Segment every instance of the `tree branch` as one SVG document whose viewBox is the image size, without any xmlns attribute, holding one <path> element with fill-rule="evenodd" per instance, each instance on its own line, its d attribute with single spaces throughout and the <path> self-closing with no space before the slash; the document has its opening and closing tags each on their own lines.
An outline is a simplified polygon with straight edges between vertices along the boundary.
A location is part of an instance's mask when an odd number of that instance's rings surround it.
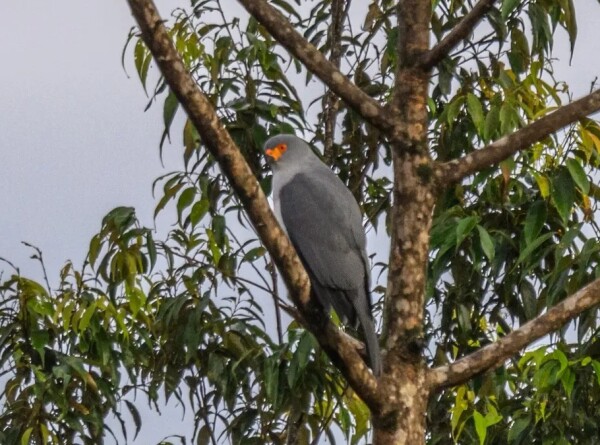
<svg viewBox="0 0 600 445">
<path fill-rule="evenodd" d="M 436 174 L 441 185 L 456 182 L 469 175 L 491 166 L 522 150 L 527 149 L 532 144 L 544 138 L 550 134 L 588 115 L 600 110 L 600 89 L 567 105 L 563 106 L 519 130 L 496 141 L 464 157 L 444 163 L 438 166 Z"/>
<path fill-rule="evenodd" d="M 496 0 L 480 0 L 467 15 L 465 15 L 457 25 L 439 42 L 429 51 L 425 54 L 419 62 L 422 69 L 429 70 L 435 66 L 446 56 L 463 40 L 468 36 L 483 17 L 492 7 Z"/>
<path fill-rule="evenodd" d="M 344 27 L 344 21 L 352 0 L 347 0 L 346 7 L 344 7 L 345 0 L 332 0 L 331 11 L 332 22 L 328 34 L 328 39 L 330 47 L 330 61 L 339 71 L 340 67 L 342 52 L 342 34 Z M 328 89 L 323 100 L 324 126 L 324 160 L 329 166 L 335 157 L 333 149 L 335 132 L 335 125 L 339 102 L 339 98 L 335 95 L 331 89 Z"/>
<path fill-rule="evenodd" d="M 271 35 L 295 57 L 304 64 L 307 69 L 315 75 L 352 108 L 358 112 L 365 120 L 383 131 L 389 132 L 394 127 L 394 121 L 386 110 L 376 101 L 351 82 L 343 73 L 316 48 L 296 31 L 286 17 L 265 0 L 238 0 L 253 17 L 269 31 Z"/>
<path fill-rule="evenodd" d="M 299 308 L 311 331 L 341 371 L 351 386 L 372 410 L 378 410 L 381 402 L 377 390 L 377 382 L 366 366 L 356 349 L 331 322 L 328 317 L 310 296 L 310 283 L 303 266 L 290 242 L 278 224 L 260 187 L 248 164 L 223 125 L 206 97 L 199 89 L 183 62 L 174 45 L 152 0 L 127 0 L 138 24 L 144 41 L 150 50 L 166 81 L 197 129 L 205 145 L 218 162 L 221 169 L 228 179 L 240 200 L 261 240 L 272 256 L 286 284 L 292 300 Z"/>
<path fill-rule="evenodd" d="M 433 390 L 439 390 L 443 388 L 460 384 L 470 379 L 481 372 L 499 367 L 509 358 L 523 348 L 564 325 L 568 321 L 580 314 L 584 311 L 600 304 L 600 279 L 597 279 L 550 309 L 545 313 L 528 322 L 499 340 L 449 365 L 436 368 L 431 370 L 428 379 Z"/>
</svg>

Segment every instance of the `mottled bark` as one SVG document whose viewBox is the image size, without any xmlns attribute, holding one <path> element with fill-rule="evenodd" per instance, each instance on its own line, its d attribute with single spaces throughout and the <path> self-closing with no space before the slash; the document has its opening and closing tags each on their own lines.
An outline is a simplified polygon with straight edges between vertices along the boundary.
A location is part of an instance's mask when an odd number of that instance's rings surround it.
<svg viewBox="0 0 600 445">
<path fill-rule="evenodd" d="M 399 36 L 398 46 L 399 64 L 396 75 L 395 88 L 390 106 L 394 116 L 402 124 L 394 130 L 393 156 L 394 172 L 393 203 L 391 229 L 392 233 L 387 290 L 384 313 L 384 335 L 386 355 L 384 362 L 384 375 L 380 382 L 382 394 L 386 395 L 386 403 L 382 412 L 373 415 L 374 445 L 414 445 L 423 444 L 425 439 L 425 414 L 428 396 L 426 381 L 426 369 L 422 359 L 420 344 L 423 326 L 423 313 L 429 242 L 429 232 L 435 198 L 432 192 L 433 168 L 427 145 L 427 105 L 429 73 L 418 66 L 418 60 L 429 50 L 429 27 L 431 11 L 431 2 L 416 0 L 404 0 L 399 2 L 398 10 Z"/>
<path fill-rule="evenodd" d="M 379 410 L 381 398 L 377 392 L 377 382 L 363 361 L 355 344 L 334 325 L 310 297 L 310 284 L 304 268 L 290 242 L 278 224 L 260 187 L 256 178 L 239 150 L 222 124 L 207 98 L 199 89 L 174 46 L 152 0 L 127 0 L 144 39 L 171 90 L 176 96 L 200 134 L 204 143 L 216 160 L 238 196 L 262 242 L 271 254 L 288 288 L 291 298 L 300 310 L 309 328 L 356 392 L 372 410 Z"/>
</svg>

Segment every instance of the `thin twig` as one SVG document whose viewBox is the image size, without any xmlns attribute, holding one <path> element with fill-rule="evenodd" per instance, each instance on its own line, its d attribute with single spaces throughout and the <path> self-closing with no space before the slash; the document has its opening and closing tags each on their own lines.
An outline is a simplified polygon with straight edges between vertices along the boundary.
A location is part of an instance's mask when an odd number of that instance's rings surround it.
<svg viewBox="0 0 600 445">
<path fill-rule="evenodd" d="M 47 273 L 41 249 L 27 242 L 23 241 L 22 240 L 22 244 L 26 246 L 35 250 L 37 255 L 34 254 L 31 258 L 39 261 L 42 269 L 44 281 L 48 292 L 50 295 L 52 292 Z"/>
</svg>

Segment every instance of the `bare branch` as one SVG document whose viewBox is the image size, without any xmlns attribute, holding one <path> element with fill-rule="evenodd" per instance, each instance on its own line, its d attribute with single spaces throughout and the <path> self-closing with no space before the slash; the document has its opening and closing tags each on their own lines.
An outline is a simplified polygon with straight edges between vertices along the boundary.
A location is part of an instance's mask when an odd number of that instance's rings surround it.
<svg viewBox="0 0 600 445">
<path fill-rule="evenodd" d="M 238 0 L 255 19 L 265 27 L 273 37 L 295 57 L 303 63 L 308 70 L 314 74 L 351 107 L 357 111 L 367 122 L 384 131 L 390 131 L 395 124 L 389 113 L 376 101 L 351 82 L 343 73 L 316 48 L 296 31 L 286 17 L 265 0 Z"/>
<path fill-rule="evenodd" d="M 339 71 L 340 67 L 342 52 L 341 38 L 344 27 L 344 21 L 352 0 L 332 0 L 331 11 L 332 22 L 328 33 L 328 37 L 330 48 L 330 61 Z M 335 156 L 333 151 L 333 147 L 335 132 L 335 124 L 339 103 L 339 99 L 330 88 L 325 95 L 323 102 L 324 124 L 325 128 L 324 141 L 324 159 L 327 164 L 331 163 Z M 343 6 L 346 2 L 346 7 Z"/>
<path fill-rule="evenodd" d="M 358 353 L 354 344 L 346 340 L 342 332 L 333 325 L 326 314 L 310 297 L 310 283 L 303 266 L 290 242 L 278 224 L 253 173 L 204 94 L 200 91 L 175 48 L 152 0 L 127 0 L 141 31 L 144 41 L 150 50 L 166 81 L 202 137 L 204 143 L 216 160 L 237 194 L 261 240 L 272 256 L 280 271 L 290 293 L 290 297 L 299 308 L 311 331 L 344 375 L 351 386 L 372 410 L 380 409 L 380 398 L 377 391 L 377 382 Z"/>
<path fill-rule="evenodd" d="M 423 56 L 419 63 L 422 69 L 429 70 L 435 66 L 446 56 L 463 40 L 468 36 L 483 17 L 492 7 L 496 0 L 480 0 L 467 15 L 464 16 L 461 20 L 441 41 Z"/>
<path fill-rule="evenodd" d="M 526 149 L 536 142 L 546 137 L 550 134 L 588 115 L 600 110 L 600 89 L 586 96 L 560 108 L 513 133 L 504 137 L 464 157 L 441 164 L 438 168 L 436 173 L 442 185 L 458 181 L 467 176 L 497 163 L 522 150 Z"/>
<path fill-rule="evenodd" d="M 439 390 L 443 388 L 460 384 L 470 379 L 481 372 L 499 367 L 509 358 L 523 348 L 564 325 L 568 321 L 577 316 L 586 310 L 600 304 L 600 279 L 597 279 L 560 303 L 551 308 L 544 314 L 528 322 L 499 340 L 449 365 L 432 369 L 428 378 L 431 388 Z"/>
</svg>

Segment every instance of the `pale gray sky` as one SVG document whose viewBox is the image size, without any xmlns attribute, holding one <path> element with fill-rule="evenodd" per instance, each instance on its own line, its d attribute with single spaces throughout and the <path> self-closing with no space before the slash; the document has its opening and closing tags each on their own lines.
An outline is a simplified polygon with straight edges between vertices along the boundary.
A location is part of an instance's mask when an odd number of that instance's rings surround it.
<svg viewBox="0 0 600 445">
<path fill-rule="evenodd" d="M 154 201 L 151 195 L 152 179 L 165 172 L 160 163 L 157 146 L 162 130 L 161 106 L 153 107 L 145 113 L 146 98 L 132 64 L 128 65 L 129 79 L 121 67 L 121 52 L 133 20 L 124 0 L 83 1 L 79 0 L 24 0 L 0 2 L 0 15 L 4 23 L 0 30 L 0 59 L 3 67 L 0 73 L 0 227 L 0 255 L 11 259 L 27 274 L 38 274 L 37 266 L 27 259 L 30 252 L 19 244 L 22 239 L 35 244 L 43 250 L 52 276 L 67 258 L 79 263 L 83 260 L 90 237 L 99 229 L 102 216 L 118 205 L 134 205 L 142 222 L 151 226 Z M 165 148 L 166 159 L 179 159 L 178 146 Z M 163 11 L 179 3 L 174 1 L 160 1 Z"/>
<path fill-rule="evenodd" d="M 147 100 L 128 56 L 129 79 L 121 67 L 121 52 L 133 20 L 124 0 L 24 0 L 14 1 L 2 0 L 0 4 L 0 16 L 4 20 L 0 30 L 0 148 L 0 255 L 16 263 L 25 275 L 40 278 L 37 264 L 28 259 L 31 252 L 20 244 L 23 239 L 43 249 L 51 281 L 55 282 L 59 267 L 69 258 L 79 265 L 86 254 L 89 238 L 99 229 L 101 219 L 107 211 L 119 205 L 134 206 L 142 223 L 151 227 L 155 202 L 151 194 L 151 184 L 156 177 L 179 166 L 179 145 L 164 146 L 166 169 L 162 167 L 158 155 L 158 143 L 162 130 L 162 110 L 158 105 L 143 113 Z M 578 0 L 579 36 L 572 67 L 568 66 L 566 33 L 555 45 L 555 53 L 562 58 L 556 76 L 567 81 L 577 96 L 587 92 L 592 79 L 600 74 L 600 60 L 597 56 L 600 36 L 600 7 L 596 0 Z M 166 434 L 179 432 L 181 424 L 178 411 L 172 415 L 146 418 L 138 444 L 154 443 Z M 189 4 L 184 0 L 162 0 L 157 2 L 163 16 L 177 6 Z"/>
</svg>

